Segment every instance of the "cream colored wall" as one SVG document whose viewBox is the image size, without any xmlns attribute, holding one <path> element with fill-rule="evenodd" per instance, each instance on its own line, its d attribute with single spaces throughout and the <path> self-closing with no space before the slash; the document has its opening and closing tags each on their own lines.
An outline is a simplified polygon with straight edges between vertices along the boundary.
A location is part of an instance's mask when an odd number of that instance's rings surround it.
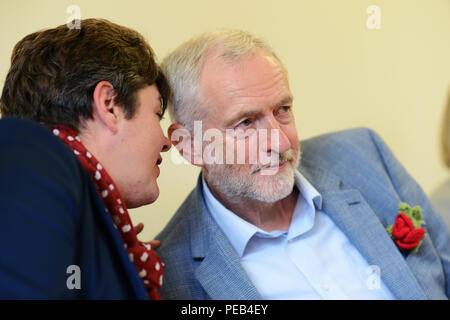
<svg viewBox="0 0 450 320">
<path fill-rule="evenodd" d="M 408 170 L 428 193 L 449 175 L 439 160 L 438 131 L 445 101 L 450 87 L 450 0 L 444 0 L 347 0 L 343 1 L 257 0 L 228 0 L 224 1 L 202 0 L 128 1 L 1 1 L 0 5 L 0 77 L 2 84 L 9 66 L 10 54 L 15 43 L 27 34 L 37 30 L 66 23 L 69 16 L 65 9 L 72 4 L 80 6 L 82 18 L 94 17 L 107 19 L 136 29 L 146 37 L 160 58 L 183 41 L 200 32 L 222 27 L 243 28 L 262 36 L 271 43 L 288 69 L 292 91 L 295 97 L 295 114 L 299 135 L 304 138 L 331 131 L 362 126 L 373 128 L 382 136 Z M 146 226 L 140 238 L 149 240 L 159 232 L 194 186 L 199 170 L 190 166 L 173 164 L 170 153 L 165 155 L 159 182 L 162 196 L 154 204 L 131 211 L 134 223 L 142 221 Z M 367 29 L 366 22 L 370 15 L 365 10 L 371 5 L 377 5 L 381 10 L 381 29 Z M 162 125 L 166 130 L 170 121 L 165 120 Z"/>
</svg>

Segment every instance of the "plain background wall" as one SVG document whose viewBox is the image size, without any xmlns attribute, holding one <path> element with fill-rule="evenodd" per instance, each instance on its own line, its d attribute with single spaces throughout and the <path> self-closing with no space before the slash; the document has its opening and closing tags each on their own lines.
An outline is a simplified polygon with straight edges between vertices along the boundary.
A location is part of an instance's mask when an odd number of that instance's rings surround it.
<svg viewBox="0 0 450 320">
<path fill-rule="evenodd" d="M 449 175 L 440 160 L 439 147 L 439 130 L 444 107 L 450 88 L 450 0 L 444 0 L 313 0 L 219 0 L 109 1 L 28 1 L 20 0 L 10 1 L 0 0 L 0 76 L 1 88 L 8 70 L 11 52 L 16 42 L 29 33 L 66 23 L 71 14 L 66 11 L 69 5 L 77 5 L 81 10 L 81 18 L 104 18 L 135 29 L 144 35 L 160 59 L 183 41 L 201 32 L 224 27 L 243 28 L 263 37 L 271 43 L 288 70 L 291 89 L 295 98 L 294 109 L 297 128 L 301 139 L 336 130 L 365 126 L 374 129 L 381 135 L 410 173 L 423 187 L 428 194 Z M 134 223 L 144 222 L 145 227 L 140 239 L 149 241 L 161 230 L 196 183 L 199 168 L 176 163 L 177 155 L 174 148 L 164 156 L 159 183 L 161 194 L 156 203 L 130 211 Z M 381 29 L 369 29 L 366 24 L 371 15 L 365 11 L 373 4 L 381 9 Z M 168 115 L 162 124 L 165 131 L 170 123 Z"/>
</svg>

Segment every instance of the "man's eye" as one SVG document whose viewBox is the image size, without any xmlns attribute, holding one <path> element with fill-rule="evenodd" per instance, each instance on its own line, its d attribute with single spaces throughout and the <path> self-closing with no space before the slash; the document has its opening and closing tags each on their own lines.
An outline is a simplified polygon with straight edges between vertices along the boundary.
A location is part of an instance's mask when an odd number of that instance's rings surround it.
<svg viewBox="0 0 450 320">
<path fill-rule="evenodd" d="M 279 109 L 283 112 L 289 112 L 291 107 L 292 106 L 284 106 Z"/>
<path fill-rule="evenodd" d="M 290 117 L 290 114 L 291 106 L 287 105 L 289 106 L 283 106 L 278 109 L 275 113 L 275 116 L 287 118 L 288 117 Z"/>
<path fill-rule="evenodd" d="M 250 119 L 246 119 L 244 120 L 238 124 L 238 127 L 249 127 L 247 126 L 251 125 L 252 121 Z"/>
<path fill-rule="evenodd" d="M 158 116 L 160 120 L 163 120 L 164 118 L 162 113 L 157 113 Z"/>
</svg>

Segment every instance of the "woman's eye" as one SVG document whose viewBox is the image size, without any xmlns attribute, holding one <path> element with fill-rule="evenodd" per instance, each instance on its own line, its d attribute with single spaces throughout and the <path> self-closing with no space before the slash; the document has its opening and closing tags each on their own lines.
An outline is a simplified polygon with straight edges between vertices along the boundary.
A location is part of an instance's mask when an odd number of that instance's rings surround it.
<svg viewBox="0 0 450 320">
<path fill-rule="evenodd" d="M 159 113 L 157 113 L 158 117 L 159 117 L 160 121 L 164 119 L 163 114 Z"/>
</svg>

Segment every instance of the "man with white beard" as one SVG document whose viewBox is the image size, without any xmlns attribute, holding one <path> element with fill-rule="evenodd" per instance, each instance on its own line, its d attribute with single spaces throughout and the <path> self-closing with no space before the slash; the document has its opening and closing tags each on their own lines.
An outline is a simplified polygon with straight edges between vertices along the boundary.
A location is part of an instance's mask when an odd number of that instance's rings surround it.
<svg viewBox="0 0 450 320">
<path fill-rule="evenodd" d="M 439 216 L 435 214 L 422 190 L 398 162 L 380 138 L 369 129 L 356 129 L 330 134 L 299 142 L 292 110 L 293 102 L 285 68 L 267 43 L 244 31 L 230 30 L 201 35 L 183 44 L 164 60 L 162 66 L 173 90 L 169 108 L 174 122 L 169 129 L 169 135 L 182 156 L 203 170 L 196 186 L 158 238 L 162 244 L 158 251 L 166 265 L 162 297 L 168 299 L 446 299 L 449 294 L 450 246 L 449 234 Z M 406 251 L 400 239 L 392 239 L 389 226 L 395 222 L 400 202 L 406 202 L 412 206 L 420 205 L 426 222 L 426 237 L 417 240 L 417 245 Z M 413 263 L 407 259 L 415 253 L 417 257 Z"/>
</svg>

